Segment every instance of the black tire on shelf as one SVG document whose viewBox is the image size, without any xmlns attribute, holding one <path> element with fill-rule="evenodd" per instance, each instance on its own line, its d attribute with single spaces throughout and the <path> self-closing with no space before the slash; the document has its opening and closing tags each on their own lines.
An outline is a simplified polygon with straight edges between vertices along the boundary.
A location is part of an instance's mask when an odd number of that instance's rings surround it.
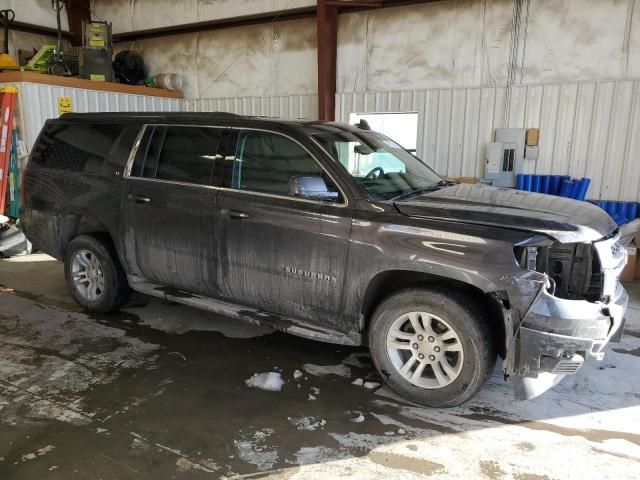
<svg viewBox="0 0 640 480">
<path fill-rule="evenodd" d="M 391 295 L 378 306 L 371 319 L 368 331 L 369 345 L 374 365 L 389 387 L 412 402 L 431 407 L 453 407 L 468 401 L 480 388 L 493 371 L 496 360 L 496 340 L 489 327 L 485 311 L 474 299 L 450 289 L 434 286 L 420 288 L 410 288 Z M 394 322 L 408 312 L 425 312 L 438 317 L 446 322 L 455 332 L 460 340 L 463 356 L 457 378 L 447 385 L 439 388 L 427 388 L 416 385 L 404 377 L 394 365 L 387 348 L 387 337 Z M 422 375 L 433 373 L 432 367 L 426 367 Z M 413 355 L 414 351 L 408 350 L 407 357 Z"/>
<path fill-rule="evenodd" d="M 108 240 L 88 235 L 82 235 L 73 239 L 68 245 L 64 259 L 65 276 L 68 288 L 75 301 L 86 311 L 98 313 L 106 313 L 115 311 L 127 302 L 131 294 L 125 273 L 119 261 L 114 248 Z M 80 293 L 72 277 L 72 262 L 75 255 L 80 250 L 88 251 L 99 260 L 104 277 L 104 288 L 99 297 L 94 301 L 89 300 Z"/>
</svg>

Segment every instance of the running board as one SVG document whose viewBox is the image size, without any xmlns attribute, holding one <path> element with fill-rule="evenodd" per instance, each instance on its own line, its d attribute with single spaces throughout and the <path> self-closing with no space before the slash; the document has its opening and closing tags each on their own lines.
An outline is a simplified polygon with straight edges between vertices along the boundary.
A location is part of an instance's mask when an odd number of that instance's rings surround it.
<svg viewBox="0 0 640 480">
<path fill-rule="evenodd" d="M 314 340 L 330 343 L 351 346 L 361 346 L 361 336 L 356 334 L 349 335 L 330 329 L 322 328 L 300 320 L 288 317 L 284 317 L 257 309 L 228 302 L 149 282 L 134 276 L 127 276 L 129 285 L 134 290 L 141 293 L 231 317 L 250 323 L 271 328 L 275 330 Z"/>
</svg>

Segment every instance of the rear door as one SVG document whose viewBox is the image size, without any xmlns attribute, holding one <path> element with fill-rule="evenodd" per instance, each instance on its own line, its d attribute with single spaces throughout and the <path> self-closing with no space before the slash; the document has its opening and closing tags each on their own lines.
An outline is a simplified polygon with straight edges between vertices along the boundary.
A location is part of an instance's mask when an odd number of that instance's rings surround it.
<svg viewBox="0 0 640 480">
<path fill-rule="evenodd" d="M 134 158 L 130 160 L 123 199 L 123 222 L 126 259 L 132 272 L 143 279 L 191 292 L 217 296 L 219 290 L 216 277 L 217 265 L 215 250 L 216 237 L 215 212 L 217 188 L 212 186 L 212 178 L 218 147 L 225 129 L 213 127 L 165 125 L 146 125 Z"/>
<path fill-rule="evenodd" d="M 289 137 L 273 132 L 258 130 L 233 130 L 231 145 L 237 147 L 225 153 L 224 162 L 223 186 L 218 197 L 217 206 L 220 241 L 220 285 L 222 296 L 234 302 L 282 315 L 325 324 L 339 325 L 341 298 L 348 249 L 351 219 L 344 195 L 339 190 L 336 184 L 312 154 L 299 142 Z M 321 177 L 336 196 L 331 200 L 315 200 L 297 197 L 291 192 L 291 177 Z"/>
</svg>

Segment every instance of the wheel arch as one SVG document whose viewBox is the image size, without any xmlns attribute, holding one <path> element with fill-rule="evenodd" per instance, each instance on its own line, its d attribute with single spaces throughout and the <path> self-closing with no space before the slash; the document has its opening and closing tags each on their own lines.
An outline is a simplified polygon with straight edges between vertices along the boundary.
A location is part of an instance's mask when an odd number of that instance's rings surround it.
<svg viewBox="0 0 640 480">
<path fill-rule="evenodd" d="M 115 250 L 115 245 L 114 238 L 109 229 L 98 217 L 90 214 L 67 214 L 59 217 L 58 223 L 57 248 L 59 257 L 63 258 L 70 243 L 73 239 L 81 235 L 89 235 L 109 243 Z"/>
<path fill-rule="evenodd" d="M 470 298 L 483 308 L 490 327 L 495 336 L 499 354 L 503 359 L 506 354 L 505 348 L 506 328 L 506 320 L 504 314 L 504 307 L 498 296 L 486 292 L 476 285 L 460 280 L 429 273 L 407 270 L 389 270 L 378 273 L 369 283 L 362 300 L 360 315 L 362 320 L 361 330 L 363 339 L 368 338 L 367 332 L 373 314 L 378 305 L 392 295 L 409 288 L 429 288 L 429 286 L 444 286 Z"/>
</svg>

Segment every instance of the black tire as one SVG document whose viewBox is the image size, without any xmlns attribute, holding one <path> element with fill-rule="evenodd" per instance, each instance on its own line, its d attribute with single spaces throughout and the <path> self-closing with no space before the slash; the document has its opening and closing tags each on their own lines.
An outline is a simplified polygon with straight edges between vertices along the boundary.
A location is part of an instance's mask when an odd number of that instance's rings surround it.
<svg viewBox="0 0 640 480">
<path fill-rule="evenodd" d="M 119 261 L 115 250 L 110 242 L 106 239 L 102 239 L 87 235 L 75 237 L 69 244 L 64 258 L 65 276 L 68 288 L 75 301 L 86 311 L 98 313 L 106 313 L 114 311 L 121 307 L 129 298 L 131 294 L 125 273 Z M 104 278 L 104 289 L 97 300 L 91 301 L 84 297 L 78 290 L 72 278 L 72 261 L 78 250 L 85 250 L 96 256 L 101 265 Z"/>
<path fill-rule="evenodd" d="M 479 389 L 492 372 L 496 361 L 495 339 L 489 327 L 484 309 L 471 298 L 451 290 L 437 287 L 407 289 L 397 293 L 384 300 L 377 308 L 372 317 L 368 333 L 370 350 L 375 367 L 391 389 L 413 402 L 432 407 L 453 407 L 461 404 L 470 399 Z M 425 388 L 415 385 L 401 375 L 394 365 L 387 349 L 387 335 L 394 322 L 408 312 L 426 312 L 439 317 L 450 325 L 459 337 L 463 353 L 463 358 L 457 378 L 447 385 L 439 388 Z M 428 373 L 434 370 L 424 370 Z"/>
</svg>

